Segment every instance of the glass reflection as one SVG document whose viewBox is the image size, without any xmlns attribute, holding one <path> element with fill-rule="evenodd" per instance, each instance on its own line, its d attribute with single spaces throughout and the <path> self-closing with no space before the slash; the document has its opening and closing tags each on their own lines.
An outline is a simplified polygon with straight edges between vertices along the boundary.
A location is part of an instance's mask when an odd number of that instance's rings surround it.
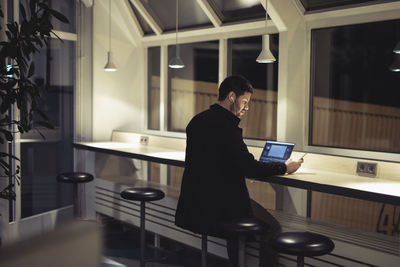
<svg viewBox="0 0 400 267">
<path fill-rule="evenodd" d="M 278 34 L 270 35 L 270 49 L 277 60 L 275 63 L 263 64 L 256 63 L 256 60 L 262 48 L 262 36 L 247 37 L 230 39 L 231 55 L 231 74 L 239 74 L 247 78 L 252 84 L 255 90 L 251 99 L 248 114 L 242 118 L 240 125 L 243 129 L 244 138 L 276 140 L 277 114 L 277 101 L 278 79 L 278 64 L 279 60 L 278 45 Z"/>
<path fill-rule="evenodd" d="M 76 1 L 74 0 L 50 0 L 49 3 L 51 8 L 61 13 L 68 19 L 69 23 L 64 23 L 56 19 L 52 19 L 52 23 L 55 30 L 60 31 L 75 33 L 76 33 L 76 29 L 75 12 Z"/>
<path fill-rule="evenodd" d="M 159 130 L 160 128 L 160 47 L 149 47 L 148 50 L 148 129 Z"/>
<path fill-rule="evenodd" d="M 51 39 L 47 48 L 43 48 L 35 57 L 35 72 L 33 79 L 36 83 L 44 88 L 44 98 L 46 102 L 41 104 L 55 130 L 39 129 L 45 137 L 45 140 L 35 131 L 21 136 L 21 214 L 23 218 L 72 204 L 72 187 L 57 183 L 55 178 L 59 173 L 73 170 L 73 153 L 71 144 L 73 139 L 73 113 L 75 74 L 75 42 L 65 40 L 61 42 L 57 39 Z"/>
<path fill-rule="evenodd" d="M 184 132 L 187 125 L 191 118 L 202 111 L 208 109 L 210 105 L 216 102 L 218 90 L 218 71 L 219 41 L 209 41 L 200 43 L 180 44 L 180 55 L 186 67 L 180 69 L 174 69 L 168 68 L 168 89 L 169 99 L 168 108 L 169 112 L 168 123 L 168 130 L 173 131 Z M 168 62 L 173 58 L 175 45 L 168 46 Z"/>
<path fill-rule="evenodd" d="M 265 10 L 258 0 L 208 0 L 209 3 L 217 13 L 217 14 L 224 23 L 234 22 L 239 21 L 260 19 L 265 19 Z"/>
<path fill-rule="evenodd" d="M 311 145 L 389 152 L 400 152 L 400 141 L 398 134 L 400 127 L 400 106 L 399 102 L 400 94 L 398 87 L 400 80 L 398 73 L 390 71 L 389 67 L 394 57 L 393 48 L 398 40 L 398 30 L 400 26 L 400 20 L 389 21 L 312 30 L 312 85 L 312 107 Z"/>
</svg>

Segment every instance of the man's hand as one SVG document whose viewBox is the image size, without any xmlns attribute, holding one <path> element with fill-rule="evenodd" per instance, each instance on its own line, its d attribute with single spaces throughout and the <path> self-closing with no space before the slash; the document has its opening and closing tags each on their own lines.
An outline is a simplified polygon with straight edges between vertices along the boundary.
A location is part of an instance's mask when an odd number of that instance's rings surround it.
<svg viewBox="0 0 400 267">
<path fill-rule="evenodd" d="M 300 168 L 301 164 L 303 163 L 303 159 L 301 159 L 298 161 L 294 161 L 290 159 L 284 164 L 286 164 L 287 170 L 286 172 L 289 174 L 293 173 Z"/>
</svg>

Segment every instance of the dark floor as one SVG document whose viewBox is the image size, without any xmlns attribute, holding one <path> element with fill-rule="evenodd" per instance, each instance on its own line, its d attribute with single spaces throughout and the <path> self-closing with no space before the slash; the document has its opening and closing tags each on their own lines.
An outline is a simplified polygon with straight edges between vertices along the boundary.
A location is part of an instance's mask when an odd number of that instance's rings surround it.
<svg viewBox="0 0 400 267">
<path fill-rule="evenodd" d="M 125 266 L 130 267 L 139 266 L 139 229 L 131 225 L 126 224 L 108 217 L 103 217 L 104 233 L 104 267 Z M 154 234 L 146 232 L 146 242 L 148 245 L 146 252 L 146 258 L 160 258 L 160 254 L 163 259 L 158 262 L 150 262 L 146 263 L 146 267 L 201 267 L 201 251 L 197 249 L 187 246 L 172 240 L 161 237 L 160 242 L 160 249 L 156 249 L 152 246 L 154 243 Z M 228 267 L 228 261 L 225 259 L 210 255 L 208 257 L 208 267 Z"/>
</svg>

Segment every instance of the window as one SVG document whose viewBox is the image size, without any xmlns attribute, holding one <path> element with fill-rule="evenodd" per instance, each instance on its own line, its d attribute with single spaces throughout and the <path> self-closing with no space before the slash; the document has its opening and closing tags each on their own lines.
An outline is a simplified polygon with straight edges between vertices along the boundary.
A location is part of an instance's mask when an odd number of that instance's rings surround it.
<svg viewBox="0 0 400 267">
<path fill-rule="evenodd" d="M 243 129 L 244 138 L 276 140 L 277 130 L 277 110 L 278 68 L 278 34 L 270 35 L 270 48 L 272 52 L 277 60 L 275 63 L 265 64 L 256 63 L 256 60 L 262 48 L 262 36 L 249 37 L 230 39 L 231 55 L 231 74 L 239 74 L 247 78 L 251 83 L 255 89 L 250 102 L 249 110 L 242 120 L 240 125 Z"/>
<path fill-rule="evenodd" d="M 44 98 L 46 102 L 43 109 L 49 117 L 50 123 L 56 128 L 53 130 L 41 129 L 44 139 L 34 131 L 21 135 L 21 214 L 23 218 L 72 204 L 72 188 L 56 182 L 56 177 L 59 173 L 73 170 L 73 150 L 71 144 L 73 140 L 74 105 L 75 71 L 75 42 L 65 40 L 61 42 L 57 39 L 51 39 L 48 46 L 41 49 L 40 53 L 35 55 L 35 73 L 32 79 L 44 88 Z"/>
<path fill-rule="evenodd" d="M 341 1 L 335 0 L 323 0 L 325 1 L 317 0 L 300 0 L 306 11 L 311 11 L 324 9 L 333 8 L 343 8 L 351 6 L 350 7 L 358 4 L 372 2 L 376 2 L 373 0 L 339 0 Z"/>
<path fill-rule="evenodd" d="M 399 153 L 400 149 L 400 140 L 397 135 L 400 130 L 400 91 L 398 86 L 400 82 L 400 73 L 390 71 L 389 67 L 394 58 L 393 49 L 399 40 L 400 20 L 388 21 L 312 30 L 312 52 L 311 79 L 312 99 L 310 141 L 310 145 L 344 148 Z"/>
<path fill-rule="evenodd" d="M 218 91 L 218 65 L 219 45 L 219 41 L 207 41 L 209 42 L 193 43 L 180 45 L 180 56 L 186 67 L 179 69 L 168 69 L 168 90 L 169 98 L 168 109 L 169 113 L 168 122 L 168 131 L 184 132 L 187 125 L 192 117 L 200 112 L 209 108 L 209 106 L 216 102 Z M 168 46 L 168 61 L 170 61 L 174 55 L 175 45 Z"/>
<path fill-rule="evenodd" d="M 150 15 L 157 18 L 157 22 L 161 25 L 164 31 L 175 31 L 175 12 L 176 0 L 139 0 L 143 5 Z M 196 2 L 196 0 L 186 0 L 178 2 L 179 7 L 179 16 L 178 25 L 180 30 L 183 29 L 199 27 L 207 27 L 212 26 L 210 21 L 204 12 L 201 8 Z"/>
<path fill-rule="evenodd" d="M 148 50 L 148 74 L 149 72 L 148 79 L 148 129 L 156 130 L 160 130 L 160 47 L 149 47 Z"/>
<path fill-rule="evenodd" d="M 60 21 L 56 19 L 53 19 L 52 22 L 54 29 L 58 31 L 68 32 L 72 33 L 76 33 L 75 9 L 75 0 L 63 0 L 65 1 L 49 0 L 49 4 L 52 9 L 56 10 L 61 13 L 68 19 L 69 23 L 67 24 Z"/>
<path fill-rule="evenodd" d="M 131 2 L 132 1 L 128 1 L 129 4 L 134 14 L 137 19 L 144 34 L 145 35 L 150 35 L 154 34 L 153 30 L 151 28 L 144 18 L 140 14 L 140 13 L 134 6 Z"/>
<path fill-rule="evenodd" d="M 241 0 L 208 0 L 209 3 L 213 8 L 224 23 L 229 23 L 241 21 L 261 19 L 265 19 L 265 10 L 262 6 L 260 2 L 256 0 L 249 0 L 245 1 Z"/>
</svg>

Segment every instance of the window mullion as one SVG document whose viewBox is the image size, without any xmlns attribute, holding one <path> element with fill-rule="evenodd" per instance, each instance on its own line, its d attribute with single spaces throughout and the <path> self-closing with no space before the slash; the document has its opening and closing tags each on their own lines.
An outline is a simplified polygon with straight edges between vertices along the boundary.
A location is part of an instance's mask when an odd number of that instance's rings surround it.
<svg viewBox="0 0 400 267">
<path fill-rule="evenodd" d="M 228 40 L 225 38 L 219 40 L 219 71 L 218 84 L 221 84 L 225 77 L 227 77 L 228 73 L 227 74 L 228 66 L 228 56 L 231 56 L 229 55 L 228 54 Z"/>
<path fill-rule="evenodd" d="M 168 46 L 166 45 L 162 45 L 161 47 L 161 51 L 160 56 L 161 54 L 160 67 L 160 131 L 163 132 L 169 130 L 167 129 L 168 123 Z"/>
</svg>

